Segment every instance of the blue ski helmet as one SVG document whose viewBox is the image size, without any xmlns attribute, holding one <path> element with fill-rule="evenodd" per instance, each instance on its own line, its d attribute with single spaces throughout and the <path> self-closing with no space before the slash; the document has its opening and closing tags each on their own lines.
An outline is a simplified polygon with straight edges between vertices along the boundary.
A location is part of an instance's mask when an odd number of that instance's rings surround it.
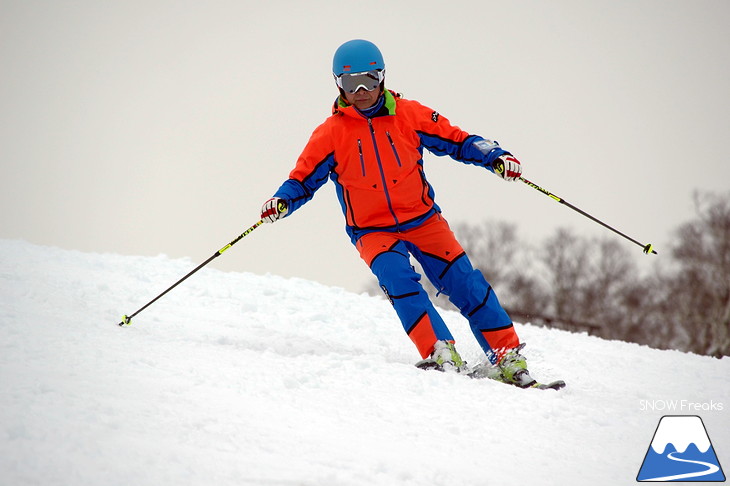
<svg viewBox="0 0 730 486">
<path fill-rule="evenodd" d="M 336 50 L 333 60 L 333 75 L 339 76 L 345 73 L 355 73 L 373 70 L 384 70 L 385 66 L 382 54 L 375 44 L 369 41 L 360 39 L 355 39 L 344 43 Z"/>
</svg>

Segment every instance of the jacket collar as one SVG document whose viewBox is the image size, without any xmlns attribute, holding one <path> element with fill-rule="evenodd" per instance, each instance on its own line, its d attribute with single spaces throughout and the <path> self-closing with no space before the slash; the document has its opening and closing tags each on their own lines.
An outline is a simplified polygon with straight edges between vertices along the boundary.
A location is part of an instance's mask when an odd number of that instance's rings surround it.
<svg viewBox="0 0 730 486">
<path fill-rule="evenodd" d="M 384 96 L 385 99 L 383 108 L 373 117 L 382 116 L 393 116 L 396 112 L 396 99 L 401 97 L 401 94 L 385 89 Z M 349 104 L 341 95 L 335 101 L 332 110 L 333 115 L 337 114 L 342 115 L 353 116 L 361 118 L 362 116 L 358 110 L 354 106 Z"/>
</svg>

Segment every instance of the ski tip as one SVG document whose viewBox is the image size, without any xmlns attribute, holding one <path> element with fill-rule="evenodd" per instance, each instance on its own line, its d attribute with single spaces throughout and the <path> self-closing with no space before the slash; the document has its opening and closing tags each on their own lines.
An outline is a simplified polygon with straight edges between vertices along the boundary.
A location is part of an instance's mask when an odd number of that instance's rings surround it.
<svg viewBox="0 0 730 486">
<path fill-rule="evenodd" d="M 444 371 L 444 368 L 440 365 L 434 360 L 430 358 L 427 358 L 415 364 L 416 367 L 423 370 L 431 370 Z"/>
<path fill-rule="evenodd" d="M 565 387 L 566 383 L 562 380 L 557 380 L 550 383 L 536 383 L 531 387 L 543 390 L 551 389 L 556 391 L 561 389 Z"/>
<path fill-rule="evenodd" d="M 464 362 L 464 366 L 460 367 L 456 367 L 453 363 L 449 362 L 442 364 L 437 363 L 436 361 L 430 358 L 427 358 L 415 364 L 416 367 L 423 370 L 433 370 L 443 372 L 452 372 L 469 376 L 470 368 Z"/>
</svg>

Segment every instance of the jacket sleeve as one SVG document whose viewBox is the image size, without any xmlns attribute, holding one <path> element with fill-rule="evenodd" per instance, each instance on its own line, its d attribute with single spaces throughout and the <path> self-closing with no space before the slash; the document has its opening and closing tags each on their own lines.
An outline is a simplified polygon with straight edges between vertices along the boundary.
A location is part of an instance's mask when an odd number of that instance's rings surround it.
<svg viewBox="0 0 730 486">
<path fill-rule="evenodd" d="M 295 167 L 291 172 L 288 179 L 280 187 L 274 195 L 287 201 L 288 208 L 287 217 L 313 197 L 315 192 L 326 182 L 332 169 L 335 165 L 333 146 L 325 124 L 321 124 L 313 133 L 297 161 Z"/>
<path fill-rule="evenodd" d="M 502 149 L 497 142 L 485 139 L 478 135 L 470 134 L 451 124 L 447 118 L 442 116 L 437 112 L 416 102 L 412 102 L 414 106 L 414 113 L 417 131 L 423 146 L 436 155 L 448 155 L 458 161 L 483 167 L 493 172 L 492 164 L 495 159 L 504 154 L 510 154 L 506 150 Z"/>
</svg>

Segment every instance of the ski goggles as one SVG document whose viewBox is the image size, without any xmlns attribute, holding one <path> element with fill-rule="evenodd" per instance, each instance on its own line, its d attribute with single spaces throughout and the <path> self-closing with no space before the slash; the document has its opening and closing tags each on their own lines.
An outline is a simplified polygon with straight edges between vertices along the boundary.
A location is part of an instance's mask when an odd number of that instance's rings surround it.
<svg viewBox="0 0 730 486">
<path fill-rule="evenodd" d="M 336 82 L 338 87 L 351 94 L 353 94 L 363 87 L 366 91 L 371 91 L 377 88 L 384 80 L 384 70 L 372 70 L 358 73 L 344 73 L 336 77 Z"/>
</svg>

